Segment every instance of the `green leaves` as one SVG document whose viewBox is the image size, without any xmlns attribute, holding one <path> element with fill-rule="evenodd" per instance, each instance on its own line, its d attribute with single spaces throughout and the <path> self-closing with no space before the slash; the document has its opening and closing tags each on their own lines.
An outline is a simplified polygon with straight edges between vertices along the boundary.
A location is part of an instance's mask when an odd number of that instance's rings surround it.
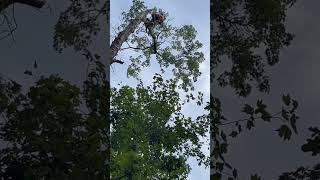
<svg viewBox="0 0 320 180">
<path fill-rule="evenodd" d="M 145 30 L 146 26 L 143 22 L 136 27 L 131 26 L 130 22 L 142 20 L 139 16 L 148 9 L 141 0 L 138 2 L 134 1 L 132 6 L 129 11 L 123 13 L 122 25 L 120 26 L 122 30 L 133 28 L 132 33 L 126 43 L 127 47 L 123 49 L 124 54 L 130 50 L 137 52 L 135 56 L 129 59 L 128 75 L 137 78 L 140 72 L 145 68 L 150 66 L 152 61 L 153 56 L 160 66 L 162 73 L 170 70 L 173 74 L 174 78 L 179 83 L 178 87 L 186 92 L 194 89 L 193 85 L 201 74 L 200 69 L 200 63 L 204 61 L 204 55 L 201 49 L 203 45 L 200 41 L 197 40 L 197 30 L 191 25 L 183 25 L 180 27 L 175 27 L 167 23 L 153 28 L 153 34 L 157 35 L 156 41 L 157 47 L 157 53 L 153 55 L 152 47 L 154 47 L 154 40 Z M 168 13 L 164 12 L 165 17 L 169 17 Z M 117 38 L 113 41 L 116 42 Z"/>
<path fill-rule="evenodd" d="M 250 180 L 261 180 L 261 178 L 256 174 L 252 175 L 251 174 Z"/>
<path fill-rule="evenodd" d="M 153 84 L 149 86 L 144 86 L 142 82 L 135 88 L 127 86 L 112 90 L 111 104 L 112 140 L 112 151 L 111 156 L 115 160 L 111 168 L 113 177 L 118 177 L 126 172 L 126 167 L 116 161 L 125 153 L 131 150 L 136 152 L 137 161 L 131 161 L 135 168 L 135 177 L 143 177 L 145 179 L 165 177 L 169 179 L 178 179 L 186 176 L 190 170 L 186 162 L 186 158 L 192 156 L 197 158 L 201 164 L 206 162 L 206 158 L 201 149 L 200 137 L 206 134 L 208 126 L 207 122 L 200 118 L 194 120 L 184 116 L 181 112 L 181 100 L 179 95 L 176 91 L 176 80 L 166 80 L 160 74 L 156 74 L 153 78 Z M 134 144 L 135 148 L 128 145 L 129 143 Z"/>
</svg>

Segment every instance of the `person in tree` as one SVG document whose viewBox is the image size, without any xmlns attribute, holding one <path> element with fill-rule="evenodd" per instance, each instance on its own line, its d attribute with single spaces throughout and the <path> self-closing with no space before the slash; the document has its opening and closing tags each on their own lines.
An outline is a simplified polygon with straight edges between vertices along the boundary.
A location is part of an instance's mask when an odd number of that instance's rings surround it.
<svg viewBox="0 0 320 180">
<path fill-rule="evenodd" d="M 152 11 L 151 17 L 152 15 L 152 20 L 151 20 L 154 25 L 158 25 L 156 24 L 162 25 L 162 23 L 163 23 L 165 19 L 164 15 L 160 12 L 160 13 L 154 11 L 153 13 Z"/>
<path fill-rule="evenodd" d="M 154 54 L 158 53 L 157 52 L 157 46 L 156 37 L 154 33 L 153 32 L 153 28 L 157 25 L 162 25 L 165 19 L 165 17 L 161 11 L 159 12 L 153 11 L 151 14 L 151 19 L 146 18 L 148 19 L 147 20 L 145 24 L 146 28 L 146 32 L 152 37 L 154 42 L 153 45 Z"/>
<path fill-rule="evenodd" d="M 146 26 L 146 30 L 150 35 L 150 29 L 148 28 L 153 28 L 157 25 L 162 25 L 165 19 L 165 18 L 162 12 L 158 12 L 154 11 L 151 14 L 151 19 L 148 19 L 147 17 Z M 149 29 L 149 33 L 148 31 Z"/>
</svg>

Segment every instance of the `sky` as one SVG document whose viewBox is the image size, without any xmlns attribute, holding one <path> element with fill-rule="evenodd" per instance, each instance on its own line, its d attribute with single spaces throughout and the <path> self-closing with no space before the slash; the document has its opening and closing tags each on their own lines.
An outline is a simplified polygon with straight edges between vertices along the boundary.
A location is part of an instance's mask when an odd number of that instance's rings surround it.
<svg viewBox="0 0 320 180">
<path fill-rule="evenodd" d="M 319 1 L 299 1 L 296 5 L 288 10 L 288 16 L 286 26 L 290 32 L 296 35 L 291 45 L 281 51 L 280 59 L 280 63 L 273 67 L 267 69 L 272 80 L 271 85 L 271 93 L 268 95 L 263 95 L 255 92 L 246 99 L 239 98 L 235 96 L 232 90 L 219 88 L 212 84 L 213 94 L 221 99 L 227 116 L 231 119 L 238 119 L 243 116 L 238 112 L 239 106 L 245 102 L 253 103 L 259 98 L 263 98 L 273 112 L 278 111 L 282 104 L 281 99 L 282 94 L 290 93 L 292 97 L 298 100 L 299 106 L 297 114 L 300 118 L 297 122 L 298 131 L 299 135 L 293 135 L 290 141 L 283 141 L 278 135 L 275 129 L 279 128 L 280 123 L 275 120 L 273 123 L 257 123 L 258 126 L 253 130 L 242 132 L 236 139 L 232 141 L 227 158 L 239 171 L 239 179 L 247 179 L 251 173 L 257 173 L 261 175 L 263 179 L 276 179 L 282 172 L 296 170 L 300 165 L 311 166 L 316 163 L 317 157 L 311 156 L 311 153 L 303 153 L 300 149 L 301 145 L 305 143 L 310 134 L 307 128 L 311 126 L 320 126 L 319 116 L 320 98 L 320 86 L 318 78 L 320 74 L 320 54 L 319 37 L 320 27 L 319 21 L 320 15 L 318 8 L 320 5 Z"/>
<path fill-rule="evenodd" d="M 182 0 L 168 1 L 170 0 L 146 0 L 145 3 L 147 7 L 151 8 L 155 6 L 163 9 L 169 13 L 169 19 L 172 18 L 171 23 L 175 26 L 190 24 L 194 26 L 198 33 L 197 39 L 203 44 L 203 48 L 201 50 L 205 56 L 205 62 L 202 63 L 200 67 L 202 74 L 196 85 L 196 91 L 202 91 L 204 94 L 204 101 L 209 101 L 210 79 L 209 57 L 210 37 L 210 31 L 209 0 L 205 0 L 201 1 L 191 0 L 187 2 Z M 118 27 L 120 23 L 121 11 L 127 11 L 130 7 L 132 5 L 131 0 L 111 0 L 110 10 L 111 14 L 110 20 L 111 22 L 111 35 L 114 39 L 115 34 L 113 28 Z M 125 71 L 123 65 L 118 65 L 116 64 L 111 67 L 111 86 L 115 86 L 119 83 L 133 85 L 137 83 L 133 78 L 128 79 Z M 208 179 L 209 175 L 209 169 L 207 169 L 203 166 L 199 167 L 195 159 L 189 159 L 188 161 L 192 169 L 188 179 L 193 180 Z M 188 116 L 195 117 L 204 113 L 201 107 L 197 107 L 195 104 L 191 104 L 183 109 L 184 114 Z M 159 72 L 159 68 L 156 64 L 152 64 L 152 66 L 141 73 L 142 80 L 145 82 L 150 82 L 155 72 Z M 131 53 L 123 52 L 118 56 L 124 60 L 126 66 L 126 60 Z M 208 147 L 208 142 L 206 142 L 206 146 L 203 147 L 203 152 L 209 155 Z"/>
</svg>

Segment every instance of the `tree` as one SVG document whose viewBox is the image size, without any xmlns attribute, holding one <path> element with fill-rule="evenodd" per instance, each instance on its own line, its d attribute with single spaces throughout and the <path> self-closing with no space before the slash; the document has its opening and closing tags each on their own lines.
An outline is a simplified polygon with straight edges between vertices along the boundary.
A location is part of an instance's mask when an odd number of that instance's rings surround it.
<svg viewBox="0 0 320 180">
<path fill-rule="evenodd" d="M 181 27 L 175 27 L 166 22 L 161 26 L 154 26 L 153 31 L 157 38 L 157 40 L 155 43 L 153 38 L 149 36 L 145 26 L 147 14 L 152 11 L 158 11 L 158 8 L 148 9 L 143 2 L 138 0 L 133 0 L 133 4 L 128 12 L 123 12 L 122 23 L 119 27 L 115 28 L 120 32 L 116 32 L 116 36 L 110 46 L 111 54 L 111 60 L 110 64 L 118 63 L 122 64 L 123 60 L 117 59 L 117 54 L 121 52 L 128 52 L 129 49 L 139 52 L 138 56 L 131 56 L 129 60 L 130 64 L 127 71 L 129 77 L 138 77 L 139 72 L 144 68 L 150 66 L 152 60 L 158 62 L 163 73 L 167 69 L 172 71 L 174 78 L 181 81 L 179 86 L 186 91 L 192 90 L 194 89 L 193 84 L 201 74 L 199 70 L 199 64 L 204 61 L 204 54 L 199 49 L 203 46 L 196 38 L 196 29 L 191 25 L 185 25 Z M 153 56 L 153 44 L 157 43 L 157 53 Z M 170 15 L 163 10 L 165 17 Z"/>
<path fill-rule="evenodd" d="M 83 88 L 71 84 L 57 75 L 42 77 L 25 93 L 17 82 L 1 78 L 0 87 L 0 111 L 2 120 L 0 138 L 8 144 L 0 152 L 0 179 L 110 179 L 110 142 L 109 131 L 110 127 L 109 116 L 109 83 L 107 79 L 105 65 L 101 62 L 100 55 L 91 49 L 92 39 L 103 31 L 103 20 L 108 19 L 108 13 L 109 1 L 92 1 L 70 0 L 67 9 L 61 13 L 54 30 L 54 48 L 61 53 L 63 49 L 71 47 L 78 53 L 82 54 L 94 66 L 87 75 L 87 80 L 83 82 Z M 43 2 L 39 1 L 4 1 L 9 3 L 22 2 L 33 7 L 29 2 Z M 2 6 L 1 13 L 5 14 L 8 6 Z"/>
<path fill-rule="evenodd" d="M 208 129 L 208 123 L 206 118 L 199 118 L 195 120 L 184 116 L 181 111 L 182 106 L 181 99 L 176 91 L 176 82 L 173 80 L 165 80 L 159 75 L 155 75 L 153 85 L 145 87 L 141 82 L 135 89 L 127 86 L 124 86 L 119 89 L 113 88 L 111 98 L 111 120 L 112 126 L 111 135 L 112 139 L 111 144 L 111 157 L 112 161 L 111 174 L 111 178 L 129 174 L 133 175 L 134 179 L 186 179 L 191 167 L 186 162 L 188 157 L 192 156 L 197 157 L 200 163 L 206 163 L 206 157 L 201 150 L 202 145 L 199 140 L 199 137 L 204 137 Z M 195 99 L 201 105 L 201 97 Z"/>
<path fill-rule="evenodd" d="M 111 65 L 123 65 L 126 60 L 117 58 L 118 53 L 130 53 L 129 49 L 137 52 L 137 56 L 131 56 L 128 61 L 130 63 L 127 70 L 127 75 L 139 79 L 139 73 L 142 69 L 151 65 L 151 61 L 158 62 L 163 73 L 168 69 L 173 71 L 173 78 L 165 81 L 160 74 L 155 74 L 153 85 L 145 86 L 141 81 L 137 88 L 131 88 L 127 86 L 112 90 L 111 101 L 111 136 L 112 178 L 119 179 L 127 177 L 129 179 L 185 179 L 191 169 L 186 161 L 188 157 L 192 156 L 197 158 L 200 164 L 207 162 L 206 156 L 201 152 L 199 139 L 208 129 L 208 122 L 204 115 L 194 120 L 183 115 L 181 109 L 183 104 L 198 98 L 198 105 L 202 105 L 202 92 L 195 96 L 193 84 L 200 75 L 199 64 L 204 60 L 204 56 L 200 49 L 202 45 L 196 38 L 197 33 L 193 25 L 185 25 L 181 27 L 173 27 L 168 21 L 160 26 L 154 26 L 151 30 L 148 24 L 148 15 L 153 11 L 163 11 L 168 20 L 169 14 L 160 9 L 154 8 L 150 9 L 146 7 L 142 1 L 134 0 L 130 10 L 122 13 L 122 24 L 116 28 L 115 37 L 110 46 L 111 54 Z M 177 93 L 178 89 L 182 89 L 187 93 L 186 100 L 180 98 L 181 94 Z M 156 54 L 154 49 L 156 43 Z"/>
<path fill-rule="evenodd" d="M 31 87 L 27 94 L 21 93 L 21 88 L 17 83 L 1 81 L 1 113 L 6 123 L 1 128 L 0 137 L 9 145 L 0 151 L 0 177 L 3 179 L 93 179 L 108 179 L 108 173 L 106 173 L 106 161 L 108 154 L 108 132 L 106 128 L 109 126 L 105 120 L 107 116 L 106 111 L 107 105 L 106 100 L 102 99 L 107 97 L 107 91 L 103 88 L 89 80 L 84 83 L 84 87 L 82 91 L 77 87 L 56 76 L 51 76 L 47 78 L 42 78 L 37 82 L 36 86 Z M 82 103 L 85 103 L 87 110 L 83 112 Z M 100 93 L 101 89 L 105 92 Z"/>
<path fill-rule="evenodd" d="M 166 23 L 153 29 L 153 33 L 157 35 L 157 41 L 149 42 L 149 36 L 144 30 L 144 19 L 133 28 L 132 22 L 136 20 L 140 11 L 148 11 L 141 1 L 134 1 L 131 9 L 123 14 L 123 23 L 119 28 L 125 32 L 129 29 L 133 30 L 132 34 L 118 33 L 118 39 L 130 40 L 129 46 L 114 52 L 116 58 L 117 53 L 126 49 L 140 50 L 141 56 L 130 58 L 131 64 L 128 69 L 128 74 L 137 78 L 142 67 L 150 66 L 153 50 L 148 47 L 158 42 L 155 58 L 163 70 L 172 69 L 175 78 L 167 81 L 163 80 L 160 75 L 156 75 L 154 85 L 145 87 L 142 83 L 137 88 L 124 87 L 112 90 L 112 104 L 111 121 L 113 139 L 112 146 L 110 150 L 108 99 L 110 95 L 108 81 L 106 77 L 106 69 L 110 63 L 106 67 L 102 61 L 102 56 L 90 48 L 94 38 L 100 33 L 103 26 L 103 20 L 108 19 L 108 1 L 98 1 L 70 0 L 67 8 L 60 16 L 54 30 L 54 42 L 53 47 L 62 54 L 65 48 L 71 48 L 80 53 L 94 66 L 88 74 L 88 78 L 83 84 L 82 88 L 72 85 L 57 75 L 42 78 L 24 94 L 19 84 L 13 81 L 1 81 L 0 102 L 1 106 L 0 111 L 6 121 L 1 127 L 0 137 L 7 142 L 8 146 L 1 150 L 0 176 L 6 179 L 108 179 L 112 167 L 112 177 L 117 177 L 125 175 L 130 179 L 143 176 L 149 179 L 156 177 L 168 179 L 179 177 L 185 178 L 191 168 L 186 164 L 186 158 L 191 156 L 197 157 L 200 163 L 205 163 L 206 158 L 200 150 L 199 136 L 203 136 L 209 123 L 201 117 L 195 120 L 183 116 L 180 109 L 183 103 L 178 94 L 176 89 L 183 89 L 187 91 L 193 91 L 193 84 L 200 75 L 199 64 L 205 59 L 199 49 L 202 45 L 196 38 L 196 31 L 193 26 L 173 27 Z M 186 101 L 191 101 L 198 98 L 198 104 L 202 105 L 202 93 L 195 97 L 192 92 L 187 95 Z M 139 138 L 133 140 L 132 147 L 127 147 L 127 142 L 131 142 L 131 136 Z M 123 42 L 114 40 L 115 47 L 122 47 Z M 133 121 L 141 126 L 134 130 Z M 110 168 L 110 153 L 112 157 L 112 163 Z M 169 100 L 173 104 L 167 104 L 165 100 Z M 133 149 L 141 151 L 136 153 Z M 145 99 L 151 100 L 146 103 Z M 131 104 L 138 105 L 138 108 Z"/>
<path fill-rule="evenodd" d="M 270 91 L 270 79 L 268 75 L 267 67 L 276 65 L 280 61 L 279 56 L 280 50 L 285 47 L 289 46 L 294 36 L 286 31 L 285 25 L 286 11 L 297 1 L 293 0 L 286 1 L 270 0 L 254 1 L 246 0 L 242 1 L 234 0 L 229 1 L 214 1 L 211 5 L 212 10 L 211 17 L 212 38 L 211 54 L 212 82 L 217 87 L 224 88 L 228 87 L 233 89 L 236 96 L 243 97 L 248 97 L 254 90 L 268 94 Z M 251 130 L 259 120 L 270 122 L 279 119 L 284 123 L 276 131 L 280 137 L 285 140 L 289 140 L 293 133 L 297 133 L 296 121 L 299 119 L 296 113 L 298 106 L 298 102 L 289 95 L 282 95 L 282 100 L 283 104 L 282 109 L 275 113 L 269 112 L 268 107 L 261 99 L 257 100 L 255 105 L 244 103 L 240 110 L 247 118 L 235 120 L 230 120 L 222 108 L 223 102 L 217 97 L 212 96 L 210 104 L 211 113 L 210 117 L 211 121 L 211 145 L 212 149 L 211 156 L 211 179 L 217 179 L 227 178 L 230 179 L 236 179 L 238 175 L 237 169 L 231 166 L 225 156 L 228 151 L 229 137 L 234 138 L 245 129 Z M 289 179 L 319 179 L 319 165 L 315 165 L 313 168 L 301 167 L 295 171 L 284 173 L 278 177 L 280 180 Z M 308 139 L 308 142 L 301 147 L 304 152 L 312 152 L 315 156 L 318 152 L 319 144 L 316 128 L 310 128 L 313 134 L 314 139 Z M 226 63 L 227 61 L 231 62 L 227 69 L 221 69 L 219 65 Z M 226 132 L 224 126 L 232 126 L 232 130 Z M 251 179 L 260 179 L 259 175 L 251 175 Z"/>
</svg>

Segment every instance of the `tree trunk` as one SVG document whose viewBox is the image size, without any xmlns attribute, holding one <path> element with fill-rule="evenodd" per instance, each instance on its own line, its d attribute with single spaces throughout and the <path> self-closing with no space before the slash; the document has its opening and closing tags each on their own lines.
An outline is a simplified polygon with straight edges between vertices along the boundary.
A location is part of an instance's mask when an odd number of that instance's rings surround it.
<svg viewBox="0 0 320 180">
<path fill-rule="evenodd" d="M 143 22 L 146 17 L 150 11 L 151 10 L 146 10 L 141 16 L 136 19 L 135 19 L 129 23 L 127 27 L 125 27 L 123 31 L 120 32 L 116 38 L 115 38 L 110 47 L 110 52 L 111 64 L 115 62 L 119 62 L 116 60 L 114 60 L 115 57 L 118 53 L 123 43 L 128 40 L 129 36 L 133 33 L 140 23 Z"/>
<path fill-rule="evenodd" d="M 155 25 L 153 27 L 149 26 L 147 27 L 151 36 L 153 40 L 153 53 L 156 54 L 157 54 L 157 38 L 155 34 L 154 33 L 153 28 Z"/>
<path fill-rule="evenodd" d="M 15 3 L 19 3 L 27 5 L 33 7 L 38 8 L 42 8 L 44 6 L 45 2 L 46 1 L 40 0 L 0 0 L 0 12 L 1 12 L 7 8 L 11 5 Z"/>
</svg>

